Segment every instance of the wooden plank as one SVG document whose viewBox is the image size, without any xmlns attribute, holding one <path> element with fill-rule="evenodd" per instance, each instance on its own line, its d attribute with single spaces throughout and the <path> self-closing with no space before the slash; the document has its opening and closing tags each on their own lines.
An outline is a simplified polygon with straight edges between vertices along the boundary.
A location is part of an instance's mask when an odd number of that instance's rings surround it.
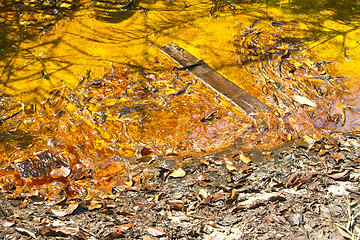
<svg viewBox="0 0 360 240">
<path fill-rule="evenodd" d="M 160 50 L 171 58 L 177 63 L 182 66 L 176 70 L 182 70 L 186 69 L 200 80 L 220 94 L 224 96 L 247 113 L 247 114 L 252 115 L 260 111 L 272 111 L 269 107 L 261 102 L 257 99 L 230 81 L 210 67 L 205 63 L 201 60 L 192 55 L 184 49 L 173 43 L 170 43 L 165 46 L 160 49 Z"/>
</svg>

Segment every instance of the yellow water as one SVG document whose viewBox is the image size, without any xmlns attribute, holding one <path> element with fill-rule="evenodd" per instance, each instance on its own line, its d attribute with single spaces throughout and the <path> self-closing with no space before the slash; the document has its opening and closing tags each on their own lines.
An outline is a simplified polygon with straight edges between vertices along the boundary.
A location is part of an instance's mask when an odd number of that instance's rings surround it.
<svg viewBox="0 0 360 240">
<path fill-rule="evenodd" d="M 235 139 L 242 138 L 244 148 L 253 147 L 269 148 L 297 136 L 318 139 L 330 129 L 351 130 L 355 126 L 347 123 L 357 119 L 358 101 L 360 53 L 360 4 L 356 1 L 277 1 L 228 1 L 231 6 L 225 4 L 221 1 L 200 0 L 178 1 L 165 0 L 141 1 L 128 12 L 120 8 L 126 3 L 116 4 L 112 1 L 86 1 L 59 3 L 65 12 L 60 14 L 51 14 L 57 9 L 48 4 L 29 0 L 24 5 L 1 1 L 1 15 L 0 91 L 2 95 L 0 103 L 1 119 L 20 113 L 1 124 L 1 167 L 12 166 L 40 153 L 49 152 L 64 155 L 71 165 L 72 177 L 64 182 L 83 177 L 88 169 L 93 170 L 98 179 L 123 171 L 126 161 L 122 158 L 140 158 L 142 149 L 149 149 L 157 155 L 179 155 L 200 152 L 218 151 L 232 144 Z M 241 63 L 235 42 L 255 20 L 259 20 L 255 26 L 264 36 L 280 32 L 282 36 L 302 40 L 305 47 L 301 54 L 313 62 L 324 61 L 335 62 L 327 66 L 333 76 L 346 76 L 351 78 L 341 79 L 342 91 L 337 91 L 328 98 L 317 97 L 316 103 L 325 105 L 318 115 L 325 119 L 329 114 L 328 104 L 336 102 L 331 116 L 338 115 L 350 120 L 324 129 L 313 124 L 304 116 L 310 110 L 306 107 L 288 108 L 274 105 L 263 92 L 264 85 L 249 67 Z M 269 126 L 278 124 L 282 131 L 272 129 L 265 134 L 261 128 L 263 123 L 255 121 L 186 73 L 175 73 L 171 71 L 176 65 L 158 49 L 170 42 L 174 42 L 208 64 L 226 77 L 276 110 L 284 119 L 278 120 L 276 114 L 263 116 Z M 106 73 L 114 75 L 99 89 L 86 85 L 94 79 L 102 78 Z M 0 179 L 3 188 L 13 181 L 17 184 L 27 184 L 15 177 Z M 170 96 L 188 85 L 187 93 L 171 98 Z M 204 123 L 202 119 L 215 111 L 215 120 Z M 277 23 L 284 21 L 288 26 L 269 25 L 274 19 Z M 130 113 L 119 116 L 123 106 L 130 109 Z M 149 84 L 153 85 L 159 92 L 150 92 Z M 286 80 L 282 83 L 290 88 L 293 83 Z M 294 115 L 289 119 L 285 119 L 286 111 Z M 106 115 L 106 121 L 101 123 L 101 117 Z M 78 176 L 78 169 L 86 169 Z M 316 95 L 308 94 L 310 99 Z"/>
</svg>

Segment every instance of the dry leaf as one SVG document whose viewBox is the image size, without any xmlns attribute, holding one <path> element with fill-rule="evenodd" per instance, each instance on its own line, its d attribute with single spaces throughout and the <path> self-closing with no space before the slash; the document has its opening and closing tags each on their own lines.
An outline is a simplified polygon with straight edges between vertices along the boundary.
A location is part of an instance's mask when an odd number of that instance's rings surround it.
<svg viewBox="0 0 360 240">
<path fill-rule="evenodd" d="M 206 205 L 210 203 L 212 199 L 212 196 L 211 195 L 201 201 L 200 204 L 202 204 Z"/>
<path fill-rule="evenodd" d="M 45 236 L 63 237 L 74 237 L 78 235 L 79 233 L 79 232 L 78 228 L 63 228 L 43 227 L 45 228 L 41 229 L 41 234 Z"/>
<path fill-rule="evenodd" d="M 167 205 L 168 203 L 169 208 L 174 210 L 181 211 L 184 209 L 184 203 L 181 201 L 176 202 L 174 201 L 166 201 Z"/>
<path fill-rule="evenodd" d="M 297 102 L 303 105 L 307 105 L 313 107 L 317 107 L 317 104 L 305 97 L 298 95 L 293 95 L 292 98 Z"/>
<path fill-rule="evenodd" d="M 321 149 L 318 153 L 319 156 L 322 156 L 326 154 L 327 152 L 328 154 L 328 150 L 324 149 Z"/>
<path fill-rule="evenodd" d="M 68 167 L 62 166 L 60 168 L 56 168 L 54 169 L 50 172 L 50 176 L 54 178 L 67 177 L 70 175 L 71 171 L 72 170 Z"/>
<path fill-rule="evenodd" d="M 247 163 L 252 162 L 250 161 L 252 160 L 247 157 L 242 153 L 240 153 L 239 156 L 240 160 L 247 164 Z"/>
<path fill-rule="evenodd" d="M 13 221 L 9 221 L 3 220 L 2 222 L 1 220 L 1 225 L 4 227 L 10 227 L 14 225 L 16 223 Z"/>
<path fill-rule="evenodd" d="M 348 231 L 339 226 L 336 226 L 338 230 L 343 237 L 348 239 L 352 239 L 352 235 L 351 234 L 347 232 Z"/>
<path fill-rule="evenodd" d="M 234 171 L 235 172 L 239 170 L 234 166 L 227 163 L 226 164 L 226 168 L 230 171 Z"/>
<path fill-rule="evenodd" d="M 295 181 L 298 177 L 298 174 L 297 173 L 293 173 L 288 180 L 285 185 L 286 189 L 287 188 L 293 185 Z"/>
<path fill-rule="evenodd" d="M 223 191 L 224 190 L 221 190 L 213 196 L 212 201 L 214 202 L 218 201 L 223 200 L 225 199 L 225 195 Z"/>
<path fill-rule="evenodd" d="M 211 220 L 207 222 L 207 225 L 209 225 L 215 228 L 220 228 L 219 224 L 218 224 L 215 222 Z"/>
<path fill-rule="evenodd" d="M 180 168 L 170 174 L 169 175 L 170 177 L 179 178 L 183 177 L 187 174 L 186 173 L 183 169 Z"/>
<path fill-rule="evenodd" d="M 100 209 L 103 205 L 103 203 L 98 201 L 90 201 L 88 205 L 85 207 L 89 210 Z"/>
<path fill-rule="evenodd" d="M 31 237 L 36 239 L 37 238 L 35 234 L 36 233 L 25 228 L 20 227 L 16 227 L 15 230 L 17 230 L 17 231 L 26 235 L 31 236 Z"/>
<path fill-rule="evenodd" d="M 200 173 L 196 176 L 196 180 L 195 181 L 201 186 L 212 186 L 212 183 L 209 178 L 205 175 L 201 173 Z"/>
<path fill-rule="evenodd" d="M 208 192 L 204 189 L 200 189 L 199 194 L 202 198 L 207 198 L 209 196 Z"/>
<path fill-rule="evenodd" d="M 117 230 L 117 231 L 124 232 L 128 230 L 129 229 L 135 225 L 131 223 L 127 223 L 129 224 L 117 225 L 115 226 Z"/>
<path fill-rule="evenodd" d="M 78 208 L 79 204 L 77 203 L 72 203 L 74 204 L 70 204 L 66 210 L 60 210 L 54 209 L 50 209 L 50 212 L 54 214 L 55 216 L 59 217 L 63 217 L 72 213 Z"/>
<path fill-rule="evenodd" d="M 151 235 L 155 237 L 161 236 L 165 235 L 165 233 L 162 228 L 149 227 L 148 226 L 145 230 Z"/>
<path fill-rule="evenodd" d="M 329 175 L 328 176 L 334 179 L 339 180 L 344 179 L 346 176 L 347 178 L 347 176 L 350 171 L 351 170 L 345 170 L 345 171 Z"/>
</svg>

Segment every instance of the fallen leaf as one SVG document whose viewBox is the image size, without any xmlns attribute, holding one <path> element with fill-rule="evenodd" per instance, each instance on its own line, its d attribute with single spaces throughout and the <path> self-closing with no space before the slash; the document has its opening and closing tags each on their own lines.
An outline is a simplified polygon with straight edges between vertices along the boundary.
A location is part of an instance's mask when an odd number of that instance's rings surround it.
<svg viewBox="0 0 360 240">
<path fill-rule="evenodd" d="M 292 137 L 293 136 L 289 133 L 288 135 L 287 133 L 287 140 L 290 141 L 291 141 Z"/>
<path fill-rule="evenodd" d="M 161 236 L 165 235 L 165 233 L 162 228 L 149 227 L 148 226 L 145 230 L 151 235 L 155 237 Z"/>
<path fill-rule="evenodd" d="M 238 206 L 234 208 L 231 212 L 236 212 L 248 209 L 252 209 L 257 208 L 261 206 L 265 206 L 268 202 L 278 201 L 282 201 L 286 200 L 286 198 L 279 195 L 276 195 L 272 193 L 265 193 L 258 196 L 253 197 L 245 201 L 241 202 Z"/>
<path fill-rule="evenodd" d="M 16 223 L 13 221 L 9 221 L 3 220 L 2 222 L 1 220 L 1 225 L 4 227 L 10 227 L 14 225 Z"/>
<path fill-rule="evenodd" d="M 68 167 L 62 166 L 60 168 L 56 168 L 54 169 L 50 172 L 50 176 L 54 178 L 67 177 L 70 175 L 71 171 L 72 170 Z"/>
<path fill-rule="evenodd" d="M 242 153 L 240 153 L 239 156 L 240 160 L 247 164 L 247 163 L 251 162 L 251 159 L 247 157 Z"/>
<path fill-rule="evenodd" d="M 288 180 L 285 185 L 286 189 L 287 188 L 293 185 L 295 181 L 298 177 L 298 174 L 297 173 L 293 173 Z"/>
<path fill-rule="evenodd" d="M 15 230 L 21 233 L 26 235 L 31 236 L 31 237 L 36 239 L 37 238 L 35 234 L 36 233 L 25 228 L 20 227 L 16 227 Z"/>
<path fill-rule="evenodd" d="M 189 212 L 196 209 L 196 206 L 197 202 L 195 201 L 193 201 L 189 206 L 186 211 Z"/>
<path fill-rule="evenodd" d="M 212 196 L 211 195 L 201 201 L 200 204 L 208 205 L 211 201 L 212 200 Z"/>
<path fill-rule="evenodd" d="M 63 217 L 72 213 L 78 208 L 79 204 L 77 203 L 72 203 L 74 204 L 70 204 L 66 210 L 60 210 L 54 209 L 50 209 L 50 212 L 54 214 L 55 216 L 59 217 Z"/>
<path fill-rule="evenodd" d="M 327 152 L 328 154 L 328 150 L 324 149 L 321 149 L 318 153 L 319 156 L 322 156 L 326 154 Z"/>
<path fill-rule="evenodd" d="M 66 193 L 68 201 L 70 199 L 80 198 L 84 198 L 86 197 L 88 193 L 86 189 L 82 186 L 81 185 L 74 182 L 69 182 L 64 188 L 64 190 Z"/>
<path fill-rule="evenodd" d="M 209 196 L 208 192 L 204 189 L 200 189 L 199 194 L 202 198 L 207 198 Z"/>
<path fill-rule="evenodd" d="M 237 172 L 238 170 L 236 167 L 230 164 L 226 163 L 226 167 L 229 171 L 233 172 Z"/>
<path fill-rule="evenodd" d="M 44 236 L 62 237 L 73 237 L 78 236 L 79 232 L 79 229 L 77 228 L 63 228 L 49 227 L 45 227 L 41 229 L 40 233 Z"/>
<path fill-rule="evenodd" d="M 223 191 L 224 190 L 221 190 L 215 194 L 212 199 L 213 203 L 214 202 L 218 201 L 223 200 L 225 199 L 225 195 Z"/>
<path fill-rule="evenodd" d="M 98 201 L 90 201 L 88 205 L 86 207 L 87 209 L 91 211 L 91 210 L 100 209 L 103 205 L 103 203 Z"/>
<path fill-rule="evenodd" d="M 170 174 L 169 175 L 170 177 L 179 178 L 183 177 L 187 174 L 186 173 L 183 169 L 180 168 Z"/>
<path fill-rule="evenodd" d="M 166 203 L 169 207 L 169 208 L 174 210 L 181 211 L 184 209 L 184 203 L 180 201 L 177 202 L 173 201 L 166 201 Z"/>
<path fill-rule="evenodd" d="M 135 225 L 131 223 L 127 223 L 129 224 L 117 225 L 115 226 L 118 231 L 124 232 L 133 227 Z"/>
<path fill-rule="evenodd" d="M 209 225 L 216 228 L 220 228 L 219 224 L 218 224 L 215 222 L 211 220 L 207 222 L 207 225 Z"/>
<path fill-rule="evenodd" d="M 153 152 L 151 149 L 147 148 L 146 149 L 145 147 L 141 149 L 141 154 L 142 156 L 146 156 L 152 154 Z"/>
<path fill-rule="evenodd" d="M 329 175 L 327 175 L 331 178 L 338 180 L 344 179 L 346 176 L 347 178 L 347 176 L 350 171 L 351 170 L 345 170 L 345 171 Z"/>
<path fill-rule="evenodd" d="M 141 191 L 137 188 L 130 186 L 125 186 L 124 189 L 124 191 L 128 191 L 139 192 Z"/>
<path fill-rule="evenodd" d="M 298 95 L 293 95 L 292 98 L 297 102 L 303 105 L 307 105 L 313 107 L 317 107 L 317 104 L 305 97 Z"/>
<path fill-rule="evenodd" d="M 336 226 L 337 228 L 337 229 L 343 237 L 348 239 L 352 239 L 354 237 L 349 233 L 347 232 L 349 231 L 340 226 Z"/>
<path fill-rule="evenodd" d="M 200 173 L 196 176 L 196 180 L 195 181 L 201 186 L 212 186 L 212 183 L 209 178 L 205 175 L 201 173 Z"/>
</svg>

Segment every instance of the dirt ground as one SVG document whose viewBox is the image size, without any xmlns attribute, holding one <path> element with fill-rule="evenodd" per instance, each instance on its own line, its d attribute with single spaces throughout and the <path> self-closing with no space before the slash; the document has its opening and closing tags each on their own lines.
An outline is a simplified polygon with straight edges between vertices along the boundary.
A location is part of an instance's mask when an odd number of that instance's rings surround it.
<svg viewBox="0 0 360 240">
<path fill-rule="evenodd" d="M 334 134 L 308 147 L 298 139 L 271 151 L 252 151 L 244 154 L 253 161 L 246 164 L 243 157 L 236 152 L 236 146 L 220 153 L 206 155 L 198 158 L 184 159 L 180 168 L 176 157 L 160 158 L 148 167 L 153 169 L 154 181 L 153 187 L 117 191 L 116 187 L 108 198 L 68 202 L 62 201 L 51 203 L 37 196 L 19 197 L 10 198 L 8 193 L 2 192 L 0 208 L 1 221 L 0 234 L 1 239 L 113 239 L 119 238 L 134 239 L 345 239 L 356 239 L 359 235 L 357 221 L 358 205 L 360 191 L 358 185 L 359 171 L 360 137 L 352 134 Z"/>
</svg>

